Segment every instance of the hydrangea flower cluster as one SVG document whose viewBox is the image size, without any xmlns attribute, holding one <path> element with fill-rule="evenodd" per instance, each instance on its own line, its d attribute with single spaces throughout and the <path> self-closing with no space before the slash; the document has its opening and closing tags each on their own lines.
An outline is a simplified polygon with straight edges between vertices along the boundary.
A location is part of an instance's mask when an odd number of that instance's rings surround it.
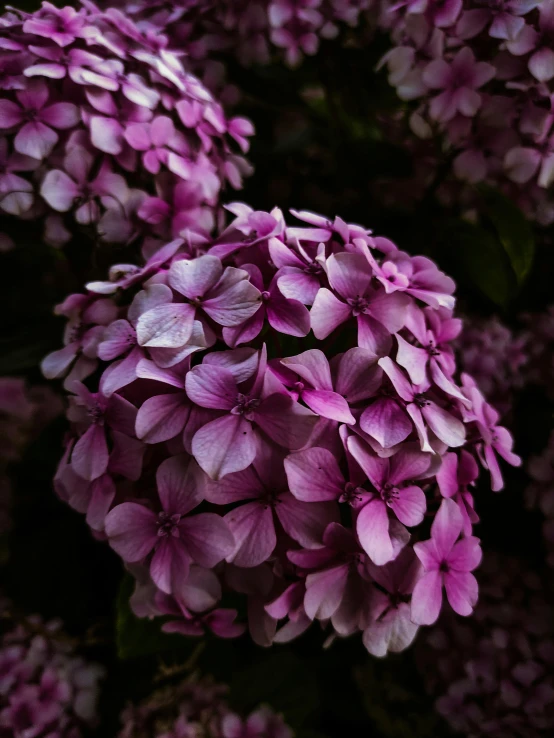
<svg viewBox="0 0 554 738">
<path fill-rule="evenodd" d="M 100 683 L 105 671 L 98 665 L 87 662 L 75 654 L 69 639 L 60 630 L 60 624 L 57 620 L 45 623 L 38 617 L 32 617 L 10 632 L 3 635 L 0 648 L 0 734 L 7 736 L 34 738 L 80 738 L 96 721 L 96 705 Z"/>
<path fill-rule="evenodd" d="M 450 0 L 438 3 L 421 0 L 406 0 L 399 3 L 383 0 L 380 17 L 382 26 L 390 32 L 395 45 L 382 60 L 388 67 L 389 80 L 402 100 L 416 102 L 410 119 L 411 131 L 422 138 L 440 135 L 445 156 L 452 157 L 453 172 L 459 180 L 472 184 L 483 182 L 500 185 L 517 194 L 521 204 L 541 222 L 547 225 L 554 220 L 554 202 L 551 196 L 551 186 L 554 181 L 554 110 L 552 103 L 554 88 L 554 2 L 547 0 Z"/>
<path fill-rule="evenodd" d="M 521 461 L 512 451 L 512 438 L 468 374 L 458 379 L 452 343 L 461 330 L 461 321 L 453 316 L 455 283 L 424 256 L 411 256 L 362 227 L 306 212 L 294 212 L 301 224 L 288 227 L 280 210 L 261 212 L 238 202 L 228 208 L 236 218 L 205 248 L 178 238 L 161 249 L 142 267 L 114 266 L 108 281 L 88 283 L 86 294 L 70 296 L 57 310 L 68 318 L 64 347 L 45 358 L 42 369 L 48 377 L 65 377 L 72 433 L 55 479 L 58 495 L 84 514 L 96 535 L 105 537 L 138 579 L 132 606 L 138 615 L 166 615 L 164 630 L 193 635 L 208 629 L 225 638 L 242 633 L 236 611 L 219 606 L 224 591 L 244 594 L 252 638 L 259 644 L 289 641 L 317 620 L 337 637 L 362 632 L 366 648 L 377 656 L 402 649 L 411 643 L 419 624 L 433 624 L 442 608 L 443 592 L 455 612 L 469 616 L 477 599 L 477 583 L 472 573 L 481 559 L 479 540 L 472 533 L 477 518 L 471 490 L 481 465 L 489 470 L 494 491 L 503 488 L 499 457 L 516 466 Z"/>
<path fill-rule="evenodd" d="M 546 560 L 550 566 L 554 566 L 554 432 L 552 432 L 545 448 L 541 453 L 530 458 L 527 464 L 527 472 L 530 478 L 531 482 L 526 491 L 526 498 L 527 506 L 531 509 L 537 509 L 541 511 L 545 519 L 542 527 L 545 544 L 548 552 Z"/>
<path fill-rule="evenodd" d="M 222 191 L 228 184 L 237 190 L 251 167 L 237 151 L 247 152 L 253 124 L 242 118 L 228 118 L 204 85 L 184 68 L 177 54 L 164 49 L 164 39 L 155 33 L 142 32 L 130 19 L 113 8 L 101 13 L 91 4 L 79 10 L 69 7 L 59 9 L 44 1 L 42 8 L 31 15 L 18 10 L 1 17 L 0 72 L 0 211 L 27 220 L 44 220 L 46 241 L 58 246 L 73 238 L 77 226 L 96 239 L 123 244 L 147 238 L 162 242 L 190 230 L 200 241 L 213 228 Z"/>
<path fill-rule="evenodd" d="M 457 340 L 456 345 L 461 365 L 475 380 L 480 389 L 502 415 L 507 415 L 511 410 L 514 392 L 524 386 L 529 378 L 530 366 L 530 335 L 528 331 L 512 329 L 495 316 L 487 319 L 465 318 L 463 330 Z"/>
<path fill-rule="evenodd" d="M 26 447 L 52 420 L 63 413 L 63 404 L 60 396 L 47 386 L 35 386 L 27 388 L 23 379 L 16 377 L 1 377 L 0 382 L 0 534 L 7 533 L 11 528 L 11 512 L 12 490 L 8 469 L 11 464 L 19 461 Z"/>
<path fill-rule="evenodd" d="M 431 694 L 438 696 L 436 707 L 453 729 L 473 738 L 541 738 L 552 733 L 554 726 L 554 611 L 551 587 L 534 572 L 524 569 L 520 562 L 493 555 L 486 557 L 480 576 L 480 600 L 472 619 L 463 623 L 445 617 L 418 645 L 418 655 L 422 675 Z"/>
<path fill-rule="evenodd" d="M 317 53 L 321 39 L 336 39 L 342 26 L 357 27 L 363 13 L 372 5 L 372 0 L 195 0 L 178 0 L 174 4 L 163 0 L 124 0 L 121 4 L 125 13 L 135 20 L 141 29 L 157 33 L 161 30 L 167 36 L 169 48 L 184 49 L 190 57 L 192 63 L 207 83 L 219 85 L 222 70 L 217 62 L 213 63 L 213 55 L 221 52 L 232 53 L 234 59 L 244 65 L 268 63 L 275 54 L 282 54 L 287 64 L 293 68 L 302 62 L 303 56 Z"/>
<path fill-rule="evenodd" d="M 293 738 L 293 732 L 280 715 L 275 713 L 267 706 L 260 707 L 245 718 L 230 709 L 225 700 L 227 690 L 226 686 L 215 684 L 207 679 L 200 680 L 193 678 L 184 683 L 158 691 L 140 705 L 127 708 L 122 716 L 123 727 L 117 738 L 191 738 L 196 735 L 205 738 Z"/>
</svg>

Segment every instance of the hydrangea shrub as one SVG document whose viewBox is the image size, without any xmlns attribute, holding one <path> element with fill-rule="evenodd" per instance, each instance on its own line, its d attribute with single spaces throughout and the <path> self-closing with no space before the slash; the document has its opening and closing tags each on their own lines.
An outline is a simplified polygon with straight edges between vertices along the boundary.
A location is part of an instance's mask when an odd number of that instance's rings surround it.
<svg viewBox="0 0 554 738">
<path fill-rule="evenodd" d="M 200 736 L 206 738 L 293 738 L 293 733 L 282 717 L 267 706 L 262 706 L 245 717 L 230 709 L 226 701 L 227 688 L 223 685 L 214 684 L 207 679 L 192 678 L 178 685 L 157 691 L 140 705 L 128 707 L 121 716 L 123 727 L 117 738 L 188 738 L 188 736 Z"/>
<path fill-rule="evenodd" d="M 96 706 L 100 683 L 104 675 L 104 668 L 86 661 L 75 653 L 70 639 L 61 630 L 61 623 L 57 621 L 43 622 L 40 617 L 35 616 L 19 624 L 12 630 L 3 634 L 0 645 L 0 734 L 7 736 L 37 738 L 56 738 L 60 737 L 82 738 L 97 722 Z"/>
<path fill-rule="evenodd" d="M 410 119 L 412 133 L 422 138 L 440 137 L 444 155 L 451 158 L 453 172 L 460 181 L 473 185 L 484 182 L 502 187 L 515 195 L 525 210 L 543 224 L 550 224 L 554 219 L 551 185 L 554 181 L 554 120 L 551 103 L 554 77 L 554 3 L 550 0 L 519 0 L 482 2 L 478 0 L 449 0 L 441 3 L 413 0 L 398 3 L 385 0 L 380 5 L 380 26 L 391 34 L 393 45 L 382 60 L 388 70 L 389 80 L 402 100 L 414 103 Z"/>
<path fill-rule="evenodd" d="M 0 19 L 0 212 L 23 219 L 43 221 L 46 241 L 61 246 L 81 230 L 93 239 L 122 244 L 148 239 L 158 243 L 188 231 L 201 241 L 213 227 L 217 217 L 221 193 L 229 186 L 238 189 L 251 167 L 241 155 L 248 150 L 253 124 L 241 117 L 229 118 L 204 85 L 184 67 L 179 54 L 164 48 L 163 40 L 155 32 L 142 32 L 129 17 L 112 8 L 101 13 L 91 2 L 78 10 L 68 6 L 60 9 L 45 1 L 37 12 L 11 11 Z"/>
<path fill-rule="evenodd" d="M 165 614 L 164 630 L 193 635 L 209 630 L 227 638 L 243 632 L 235 611 L 221 605 L 227 590 L 243 595 L 251 636 L 259 644 L 289 641 L 318 620 L 332 637 L 362 632 L 367 650 L 379 656 L 408 646 L 420 625 L 434 623 L 445 600 L 461 615 L 470 615 L 478 597 L 473 573 L 481 558 L 472 490 L 482 465 L 489 470 L 493 489 L 503 488 L 498 458 L 519 465 L 509 436 L 469 375 L 458 375 L 451 343 L 461 331 L 461 321 L 454 317 L 454 282 L 425 257 L 411 256 L 363 227 L 305 212 L 295 213 L 300 224 L 288 226 L 278 208 L 266 214 L 239 203 L 228 207 L 236 218 L 205 248 L 181 239 L 169 243 L 141 267 L 114 266 L 108 281 L 88 283 L 86 294 L 70 296 L 58 310 L 68 317 L 65 347 L 44 359 L 43 370 L 48 377 L 65 377 L 72 433 L 55 479 L 57 494 L 85 515 L 96 536 L 106 538 L 138 579 L 132 605 L 138 615 Z"/>
</svg>

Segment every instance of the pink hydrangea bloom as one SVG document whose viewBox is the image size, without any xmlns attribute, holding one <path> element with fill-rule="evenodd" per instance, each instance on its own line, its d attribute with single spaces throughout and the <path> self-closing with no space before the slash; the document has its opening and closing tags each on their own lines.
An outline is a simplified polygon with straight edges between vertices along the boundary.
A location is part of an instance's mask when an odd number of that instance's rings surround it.
<svg viewBox="0 0 554 738">
<path fill-rule="evenodd" d="M 56 621 L 45 623 L 37 616 L 30 618 L 3 635 L 0 647 L 0 689 L 2 696 L 0 707 L 0 730 L 7 735 L 20 736 L 56 736 L 69 735 L 80 738 L 97 723 L 96 706 L 100 683 L 105 671 L 98 665 L 88 663 L 76 654 L 67 636 L 60 632 L 60 623 Z"/>
<path fill-rule="evenodd" d="M 434 622 L 441 608 L 443 583 L 450 603 L 459 614 L 469 615 L 478 595 L 472 572 L 480 560 L 472 489 L 482 466 L 490 471 L 494 490 L 502 486 L 499 457 L 518 465 L 510 437 L 469 376 L 459 374 L 452 345 L 462 325 L 453 315 L 455 284 L 427 258 L 407 255 L 390 242 L 360 226 L 297 211 L 298 224 L 289 226 L 278 208 L 267 214 L 236 202 L 228 208 L 235 218 L 212 239 L 200 244 L 179 238 L 155 252 L 143 267 L 114 266 L 108 280 L 89 283 L 87 294 L 70 296 L 58 310 L 69 317 L 64 348 L 43 360 L 47 376 L 65 378 L 72 430 L 54 482 L 58 494 L 86 518 L 97 536 L 106 538 L 138 580 L 133 603 L 138 614 L 170 616 L 163 629 L 195 636 L 210 631 L 226 638 L 243 632 L 235 609 L 225 607 L 226 592 L 233 591 L 246 600 L 251 638 L 265 646 L 295 638 L 316 621 L 335 638 L 362 632 L 365 645 L 377 656 L 409 646 L 420 624 Z"/>
<path fill-rule="evenodd" d="M 117 738 L 190 738 L 201 735 L 205 738 L 293 738 L 293 733 L 281 715 L 277 714 L 268 705 L 262 705 L 245 717 L 230 709 L 226 701 L 227 689 L 224 685 L 215 684 L 209 678 L 200 679 L 195 678 L 172 688 L 171 700 L 165 691 L 155 692 L 139 705 L 127 707 L 121 716 L 122 728 Z"/>
<path fill-rule="evenodd" d="M 70 7 L 59 9 L 47 2 L 33 14 L 19 12 L 6 17 L 0 56 L 1 80 L 9 69 L 9 82 L 0 86 L 0 156 L 3 171 L 0 180 L 0 210 L 12 216 L 44 220 L 46 239 L 58 246 L 75 231 L 74 221 L 109 243 L 130 243 L 147 236 L 160 243 L 189 230 L 205 236 L 214 226 L 222 193 L 229 187 L 238 189 L 250 167 L 242 155 L 247 151 L 254 126 L 244 118 L 228 118 L 206 87 L 181 64 L 180 55 L 165 49 L 165 37 L 139 30 L 129 18 L 113 8 L 102 13 L 91 2 L 77 10 Z M 181 210 L 180 217 L 154 216 L 151 201 L 162 193 L 168 207 L 171 202 Z"/>
<path fill-rule="evenodd" d="M 170 48 L 185 49 L 191 58 L 194 70 L 207 84 L 223 90 L 223 94 L 231 100 L 237 95 L 231 84 L 225 89 L 225 74 L 218 59 L 221 54 L 230 54 L 243 65 L 268 63 L 274 56 L 281 56 L 290 67 L 298 66 L 305 55 L 314 55 L 318 50 L 322 40 L 335 38 L 345 26 L 355 27 L 372 4 L 372 0 L 253 0 L 178 0 L 170 9 L 165 2 L 153 2 L 146 0 L 120 0 L 115 4 L 136 21 L 137 25 L 147 33 L 162 33 L 167 37 Z"/>
<path fill-rule="evenodd" d="M 402 100 L 413 101 L 407 117 L 412 134 L 424 138 L 439 137 L 443 154 L 452 156 L 451 177 L 446 177 L 437 194 L 447 201 L 455 197 L 466 206 L 475 199 L 468 185 L 484 182 L 501 188 L 518 201 L 528 214 L 543 224 L 551 223 L 554 218 L 551 184 L 554 180 L 554 112 L 552 106 L 554 90 L 554 4 L 549 0 L 495 0 L 487 3 L 476 0 L 455 0 L 440 3 L 383 1 L 380 16 L 380 25 L 391 34 L 392 46 L 381 61 L 388 69 L 389 80 Z M 420 170 L 432 179 L 443 161 L 430 152 L 430 158 Z M 423 146 L 417 158 L 422 159 Z"/>
</svg>

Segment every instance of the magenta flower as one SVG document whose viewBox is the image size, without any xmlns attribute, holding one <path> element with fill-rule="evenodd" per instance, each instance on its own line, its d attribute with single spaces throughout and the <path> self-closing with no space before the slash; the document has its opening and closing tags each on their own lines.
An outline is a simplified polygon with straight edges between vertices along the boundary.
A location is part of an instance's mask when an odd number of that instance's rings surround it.
<svg viewBox="0 0 554 738">
<path fill-rule="evenodd" d="M 490 472 L 492 489 L 497 492 L 503 488 L 503 482 L 497 456 L 499 456 L 512 466 L 521 466 L 521 458 L 512 452 L 513 438 L 507 429 L 498 425 L 499 415 L 495 409 L 487 403 L 473 381 L 468 375 L 464 375 L 464 381 L 466 385 L 466 395 L 471 399 L 472 405 L 470 417 L 474 419 L 479 430 L 480 438 L 479 449 L 482 463 Z"/>
<path fill-rule="evenodd" d="M 8 141 L 4 138 L 0 138 L 0 209 L 11 215 L 20 216 L 30 210 L 34 202 L 34 191 L 31 183 L 15 172 L 32 171 L 39 165 L 35 159 L 16 153 L 8 154 Z"/>
<path fill-rule="evenodd" d="M 231 267 L 224 268 L 217 256 L 205 255 L 193 261 L 184 259 L 175 261 L 170 268 L 168 275 L 169 286 L 183 297 L 187 298 L 187 302 L 170 303 L 153 308 L 142 315 L 137 324 L 138 345 L 145 347 L 173 348 L 178 349 L 187 344 L 193 331 L 194 323 L 197 312 L 204 313 L 217 323 L 227 327 L 239 325 L 251 317 L 258 310 L 261 294 L 249 281 L 247 272 Z"/>
<path fill-rule="evenodd" d="M 458 506 L 463 518 L 463 533 L 465 537 L 471 535 L 472 526 L 480 520 L 474 509 L 473 495 L 468 488 L 474 485 L 478 477 L 479 471 L 478 466 L 473 456 L 465 450 L 461 450 L 459 457 L 454 453 L 448 453 L 443 457 L 441 465 L 436 477 L 441 494 L 444 498 L 453 499 Z"/>
<path fill-rule="evenodd" d="M 321 288 L 316 296 L 311 312 L 312 328 L 317 339 L 325 338 L 344 322 L 352 317 L 356 318 L 358 329 L 358 345 L 380 355 L 387 354 L 390 349 L 391 335 L 403 327 L 406 319 L 406 312 L 409 301 L 405 295 L 398 293 L 388 294 L 384 291 L 375 290 L 371 285 L 373 274 L 370 266 L 362 255 L 346 253 L 330 255 L 326 263 L 328 279 L 332 291 L 326 288 Z"/>
<path fill-rule="evenodd" d="M 419 624 L 431 624 L 435 622 L 440 612 L 442 600 L 442 589 L 444 585 L 449 603 L 457 614 L 467 616 L 472 612 L 477 600 L 478 584 L 472 572 L 479 564 L 482 556 L 478 539 L 472 536 L 458 540 L 463 527 L 463 519 L 457 505 L 452 500 L 444 499 L 431 527 L 431 540 L 414 544 L 414 551 L 424 567 L 425 572 L 414 588 L 412 600 L 412 620 Z"/>
<path fill-rule="evenodd" d="M 49 97 L 48 87 L 42 82 L 29 82 L 26 90 L 16 91 L 17 103 L 5 99 L 0 101 L 0 129 L 10 129 L 21 126 L 14 140 L 14 148 L 19 153 L 40 160 L 48 156 L 59 139 L 58 135 L 54 129 L 67 129 L 75 126 L 79 119 L 79 109 L 71 102 L 59 102 L 45 107 Z"/>
<path fill-rule="evenodd" d="M 241 267 L 250 274 L 250 281 L 261 293 L 261 303 L 256 313 L 250 318 L 237 327 L 224 328 L 223 336 L 227 344 L 232 347 L 251 341 L 258 336 L 262 329 L 266 318 L 269 324 L 274 330 L 284 334 L 300 337 L 306 336 L 310 329 L 310 318 L 309 313 L 305 306 L 298 300 L 285 297 L 280 291 L 277 276 L 273 277 L 266 291 L 264 287 L 263 277 L 258 267 L 253 264 L 245 264 Z"/>
<path fill-rule="evenodd" d="M 379 360 L 379 365 L 388 376 L 401 398 L 406 404 L 406 411 L 412 420 L 419 437 L 422 451 L 434 452 L 428 438 L 426 424 L 441 441 L 451 447 L 458 447 L 464 444 L 465 438 L 465 430 L 462 422 L 449 412 L 438 405 L 426 394 L 428 387 L 426 383 L 422 385 L 412 385 L 392 359 L 386 357 Z"/>
<path fill-rule="evenodd" d="M 458 113 L 469 117 L 475 115 L 481 104 L 481 96 L 476 91 L 495 76 L 497 70 L 491 65 L 484 62 L 476 62 L 474 54 L 468 46 L 459 51 L 450 64 L 442 59 L 437 59 L 429 63 L 424 72 L 423 77 L 424 82 L 432 89 L 442 89 L 444 92 L 431 100 L 430 111 L 431 116 L 438 121 L 445 122 L 449 121 Z"/>
<path fill-rule="evenodd" d="M 255 460 L 257 446 L 256 437 L 258 428 L 274 442 L 287 449 L 294 450 L 301 448 L 308 440 L 317 420 L 316 415 L 296 402 L 283 390 L 264 389 L 264 362 L 261 356 L 254 384 L 250 387 L 243 388 L 231 371 L 222 366 L 203 364 L 192 369 L 187 376 L 186 389 L 188 397 L 198 406 L 226 412 L 222 416 L 208 423 L 197 431 L 192 441 L 192 452 L 199 464 L 211 478 L 217 480 L 232 472 L 242 471 Z"/>
<path fill-rule="evenodd" d="M 411 618 L 409 599 L 419 575 L 420 564 L 410 547 L 405 547 L 394 561 L 379 567 L 368 563 L 368 571 L 381 588 L 374 593 L 370 614 L 370 620 L 363 634 L 363 642 L 369 653 L 378 657 L 384 657 L 389 652 L 401 652 L 413 642 L 419 627 Z"/>
<path fill-rule="evenodd" d="M 389 509 L 401 523 L 409 527 L 416 526 L 423 520 L 426 509 L 426 501 L 424 491 L 418 486 L 408 482 L 424 477 L 431 463 L 431 456 L 408 446 L 403 447 L 389 459 L 376 457 L 360 438 L 353 436 L 348 439 L 348 449 L 368 478 L 375 491 L 363 492 L 358 488 L 353 494 L 352 505 L 357 510 L 356 529 L 359 541 L 371 560 L 379 567 L 395 558 L 395 540 L 391 537 Z M 402 533 L 393 529 L 394 539 L 402 538 Z"/>
<path fill-rule="evenodd" d="M 233 550 L 233 538 L 224 522 L 219 516 L 209 513 L 202 513 L 189 517 L 185 516 L 203 500 L 203 489 L 197 468 L 190 458 L 181 456 L 168 459 L 159 466 L 156 475 L 158 493 L 162 510 L 157 513 L 138 503 L 126 502 L 116 506 L 106 517 L 105 529 L 111 546 L 129 563 L 142 561 L 154 550 L 150 565 L 150 573 L 157 586 L 165 593 L 177 592 L 186 581 L 191 561 L 205 567 L 213 567 Z"/>
<path fill-rule="evenodd" d="M 297 500 L 288 490 L 281 452 L 269 446 L 261 449 L 252 465 L 245 470 L 230 474 L 220 481 L 208 483 L 206 498 L 211 502 L 221 505 L 249 500 L 253 500 L 235 508 L 224 517 L 235 540 L 235 548 L 226 559 L 238 566 L 249 568 L 254 567 L 269 559 L 277 543 L 276 520 L 289 536 L 306 548 L 316 548 L 322 544 L 323 534 L 328 524 L 337 518 L 338 509 L 332 502 L 315 506 Z"/>
<path fill-rule="evenodd" d="M 83 11 L 78 12 L 73 8 L 68 6 L 60 9 L 48 2 L 43 2 L 41 15 L 27 17 L 24 24 L 23 29 L 25 33 L 34 34 L 52 40 L 61 47 L 65 47 L 75 40 L 80 34 L 85 24 L 85 19 Z"/>
</svg>

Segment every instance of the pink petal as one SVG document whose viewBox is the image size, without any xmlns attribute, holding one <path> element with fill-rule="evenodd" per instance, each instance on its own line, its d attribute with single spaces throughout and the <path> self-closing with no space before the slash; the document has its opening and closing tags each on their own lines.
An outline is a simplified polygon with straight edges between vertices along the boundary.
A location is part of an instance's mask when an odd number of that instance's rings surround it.
<svg viewBox="0 0 554 738">
<path fill-rule="evenodd" d="M 119 122 L 114 119 L 101 116 L 93 116 L 90 121 L 90 128 L 91 140 L 94 147 L 107 154 L 118 155 L 122 152 L 125 141 L 123 136 L 124 130 Z"/>
<path fill-rule="evenodd" d="M 446 498 L 451 498 L 456 494 L 459 488 L 458 477 L 458 458 L 456 454 L 452 452 L 443 455 L 441 466 L 436 475 L 437 482 L 442 496 Z"/>
<path fill-rule="evenodd" d="M 93 423 L 87 430 L 82 437 L 78 440 L 73 449 L 71 461 L 72 466 L 76 473 L 84 479 L 91 481 L 102 475 L 107 470 L 109 455 L 104 427 Z"/>
<path fill-rule="evenodd" d="M 365 349 L 356 347 L 345 352 L 340 360 L 335 387 L 336 391 L 343 396 L 348 403 L 352 405 L 375 395 L 382 381 L 382 371 L 377 365 L 377 358 L 372 352 Z"/>
<path fill-rule="evenodd" d="M 130 501 L 117 506 L 107 515 L 105 523 L 105 530 L 112 548 L 126 561 L 131 563 L 140 561 L 145 558 L 155 545 L 158 539 L 157 533 L 158 529 L 156 514 L 144 506 Z"/>
<path fill-rule="evenodd" d="M 465 442 L 466 434 L 464 424 L 450 413 L 433 402 L 429 402 L 421 408 L 421 412 L 430 429 L 434 432 L 437 437 L 450 447 L 461 447 Z"/>
<path fill-rule="evenodd" d="M 191 304 L 177 303 L 171 303 L 153 308 L 142 315 L 137 324 L 137 339 L 140 346 L 151 347 L 178 348 L 186 344 L 192 333 L 196 309 Z"/>
<path fill-rule="evenodd" d="M 195 433 L 192 442 L 192 452 L 198 463 L 211 479 L 217 480 L 230 473 L 240 471 L 250 465 L 256 456 L 256 443 L 251 424 L 239 415 L 226 415 L 208 423 Z"/>
<path fill-rule="evenodd" d="M 471 614 L 478 599 L 478 584 L 473 574 L 465 572 L 450 571 L 445 576 L 445 587 L 448 600 L 454 611 L 460 615 L 467 616 Z"/>
<path fill-rule="evenodd" d="M 310 330 L 310 313 L 300 301 L 283 297 L 271 299 L 267 306 L 267 314 L 269 323 L 273 328 L 281 333 L 298 337 L 303 337 L 307 335 Z"/>
<path fill-rule="evenodd" d="M 325 288 L 321 288 L 318 292 L 311 310 L 310 314 L 312 330 L 317 339 L 323 339 L 332 333 L 335 329 L 349 318 L 351 314 L 349 306 L 342 302 L 331 292 Z"/>
<path fill-rule="evenodd" d="M 351 436 L 347 442 L 347 446 L 348 450 L 367 476 L 372 485 L 378 489 L 382 487 L 387 480 L 389 471 L 389 463 L 388 459 L 380 458 L 373 453 L 366 443 L 356 436 Z"/>
<path fill-rule="evenodd" d="M 407 402 L 412 402 L 414 397 L 414 389 L 399 366 L 389 357 L 386 357 L 379 359 L 379 365 L 387 375 L 401 398 Z"/>
<path fill-rule="evenodd" d="M 276 393 L 262 401 L 255 414 L 255 422 L 274 442 L 290 450 L 296 450 L 302 448 L 308 441 L 319 418 L 309 410 L 295 402 L 287 395 Z"/>
<path fill-rule="evenodd" d="M 248 273 L 228 266 L 220 283 L 209 294 L 209 298 L 202 303 L 202 308 L 214 321 L 220 325 L 228 327 L 239 325 L 254 315 L 259 308 L 261 300 L 261 294 L 257 288 L 246 279 L 239 279 L 230 272 L 246 275 Z"/>
<path fill-rule="evenodd" d="M 396 358 L 397 363 L 401 365 L 407 371 L 411 381 L 415 384 L 423 384 L 426 378 L 427 372 L 427 363 L 429 359 L 429 354 L 425 349 L 419 348 L 414 346 L 397 334 L 398 350 Z"/>
<path fill-rule="evenodd" d="M 225 520 L 235 539 L 235 547 L 233 553 L 227 558 L 238 566 L 250 568 L 259 565 L 268 559 L 274 550 L 276 543 L 276 536 L 272 508 L 256 502 L 252 502 L 238 507 L 225 516 Z"/>
<path fill-rule="evenodd" d="M 76 126 L 80 121 L 80 117 L 79 108 L 75 105 L 69 102 L 60 102 L 47 107 L 42 110 L 40 114 L 41 120 L 45 123 L 55 128 L 64 130 Z"/>
<path fill-rule="evenodd" d="M 307 389 L 302 392 L 302 399 L 315 413 L 326 418 L 340 422 L 352 425 L 356 422 L 345 399 L 337 393 L 323 390 L 313 390 Z"/>
<path fill-rule="evenodd" d="M 279 496 L 275 510 L 281 524 L 286 532 L 296 541 L 306 548 L 316 548 L 321 546 L 323 542 L 323 534 L 328 524 L 332 522 L 338 522 L 338 508 L 336 503 L 322 502 L 317 505 L 299 501 L 288 492 Z"/>
<path fill-rule="evenodd" d="M 356 526 L 356 531 L 361 545 L 372 561 L 379 566 L 383 565 L 394 558 L 394 551 L 389 532 L 389 521 L 386 507 L 381 499 L 374 499 L 364 506 L 357 517 Z"/>
<path fill-rule="evenodd" d="M 372 271 L 365 257 L 360 254 L 348 253 L 337 253 L 330 256 L 327 260 L 326 264 L 329 281 L 332 288 L 335 291 L 345 299 L 350 298 L 362 297 L 366 292 L 370 284 L 372 276 Z"/>
<path fill-rule="evenodd" d="M 297 499 L 308 502 L 315 502 L 337 500 L 344 491 L 345 482 L 336 459 L 331 452 L 323 448 L 314 447 L 290 455 L 284 460 L 284 464 L 290 491 Z"/>
<path fill-rule="evenodd" d="M 22 110 L 18 104 L 8 100 L 4 99 L 0 101 L 0 129 L 8 129 L 18 125 L 24 120 L 24 115 Z"/>
<path fill-rule="evenodd" d="M 348 571 L 346 566 L 340 566 L 307 575 L 306 580 L 306 592 L 304 600 L 304 606 L 307 616 L 311 619 L 327 620 L 334 614 L 342 602 L 348 578 Z"/>
<path fill-rule="evenodd" d="M 314 388 L 331 391 L 333 389 L 330 370 L 328 361 L 324 353 L 317 349 L 312 349 L 292 357 L 282 359 L 281 363 L 292 371 L 311 384 Z"/>
<path fill-rule="evenodd" d="M 111 477 L 107 473 L 92 482 L 91 487 L 91 498 L 87 509 L 86 522 L 94 530 L 100 532 L 104 530 L 105 520 L 106 516 L 115 497 L 116 491 L 115 485 Z"/>
<path fill-rule="evenodd" d="M 169 440 L 181 433 L 190 414 L 190 405 L 184 393 L 179 393 L 155 396 L 147 399 L 139 409 L 136 420 L 136 434 L 138 438 L 149 444 L 158 443 Z"/>
<path fill-rule="evenodd" d="M 199 471 L 190 456 L 184 454 L 171 457 L 161 463 L 157 470 L 156 477 L 158 492 L 163 509 L 169 515 L 179 514 L 183 516 L 199 505 L 204 498 L 204 491 Z"/>
<path fill-rule="evenodd" d="M 265 492 L 260 479 L 253 466 L 249 467 L 241 471 L 226 475 L 224 478 L 216 482 L 207 480 L 205 496 L 208 501 L 218 505 L 227 505 L 239 501 L 250 499 L 258 499 Z"/>
<path fill-rule="evenodd" d="M 188 397 L 196 404 L 206 408 L 226 410 L 231 410 L 237 403 L 238 390 L 236 381 L 232 373 L 227 368 L 204 364 L 194 368 L 187 374 L 185 384 Z"/>
<path fill-rule="evenodd" d="M 362 414 L 359 421 L 362 430 L 376 440 L 385 448 L 391 448 L 406 439 L 412 431 L 412 423 L 404 410 L 393 400 L 386 398 L 379 398 L 367 408 Z"/>
<path fill-rule="evenodd" d="M 181 260 L 173 262 L 169 272 L 169 285 L 176 291 L 190 299 L 195 299 L 199 297 L 203 297 L 219 280 L 223 272 L 223 268 L 221 262 L 217 257 L 209 255 L 203 255 L 196 259 L 192 260 Z"/>
<path fill-rule="evenodd" d="M 554 52 L 552 49 L 545 46 L 532 55 L 528 63 L 529 72 L 540 82 L 549 82 L 554 76 Z"/>
<path fill-rule="evenodd" d="M 196 563 L 207 568 L 212 568 L 229 556 L 234 549 L 234 539 L 225 520 L 218 515 L 211 513 L 201 513 L 183 519 L 179 525 L 180 533 L 188 552 Z"/>
<path fill-rule="evenodd" d="M 131 123 L 125 130 L 124 137 L 128 144 L 134 149 L 140 151 L 147 151 L 150 149 L 151 143 L 149 131 L 150 129 L 149 125 L 145 123 Z"/>
<path fill-rule="evenodd" d="M 431 528 L 431 533 L 432 539 L 435 543 L 438 556 L 444 558 L 448 557 L 452 549 L 462 530 L 463 524 L 463 519 L 458 507 L 454 501 L 450 499 L 443 499 L 440 507 L 436 515 Z"/>
<path fill-rule="evenodd" d="M 405 525 L 410 527 L 420 524 L 424 518 L 426 510 L 426 500 L 425 495 L 419 487 L 415 486 L 411 486 L 403 488 L 398 491 L 398 496 L 392 499 L 390 506 L 400 521 Z"/>
<path fill-rule="evenodd" d="M 383 356 L 390 352 L 392 345 L 392 339 L 389 330 L 385 328 L 383 324 L 369 315 L 364 314 L 357 316 L 358 334 L 358 345 L 378 356 Z"/>
<path fill-rule="evenodd" d="M 22 154 L 41 160 L 50 154 L 55 145 L 59 139 L 58 134 L 40 121 L 26 123 L 18 132 L 14 140 L 14 147 L 16 151 Z"/>
<path fill-rule="evenodd" d="M 186 580 L 189 573 L 190 563 L 190 559 L 185 548 L 180 540 L 171 536 L 166 536 L 158 540 L 157 546 L 150 565 L 150 574 L 154 582 L 159 589 L 167 594 L 174 592 L 181 582 Z"/>
<path fill-rule="evenodd" d="M 100 381 L 100 391 L 107 397 L 111 396 L 116 391 L 134 382 L 137 378 L 137 366 L 143 355 L 142 351 L 139 347 L 135 347 L 126 357 L 111 364 L 104 372 Z"/>
<path fill-rule="evenodd" d="M 411 610 L 411 617 L 413 622 L 419 625 L 430 625 L 436 622 L 440 612 L 442 603 L 442 577 L 440 571 L 432 571 L 425 574 L 416 584 L 412 595 Z"/>
<path fill-rule="evenodd" d="M 482 552 L 479 539 L 473 535 L 459 540 L 454 546 L 448 558 L 448 563 L 450 568 L 457 571 L 473 571 L 481 562 L 482 556 Z"/>
</svg>

